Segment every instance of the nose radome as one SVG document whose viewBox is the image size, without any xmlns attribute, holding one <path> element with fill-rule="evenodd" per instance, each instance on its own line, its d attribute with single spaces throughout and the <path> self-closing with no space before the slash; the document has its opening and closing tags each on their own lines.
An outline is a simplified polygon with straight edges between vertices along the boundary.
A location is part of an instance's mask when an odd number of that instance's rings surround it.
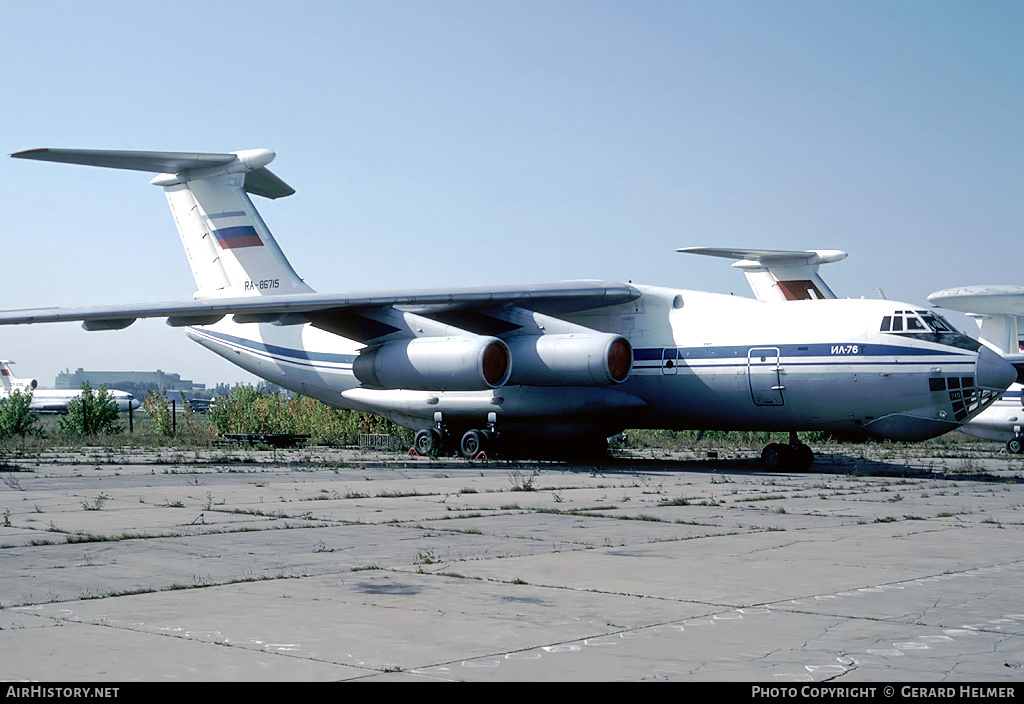
<svg viewBox="0 0 1024 704">
<path fill-rule="evenodd" d="M 976 384 L 978 388 L 1002 392 L 1017 380 L 1017 369 L 999 355 L 988 348 L 982 347 L 979 351 L 976 367 Z"/>
</svg>

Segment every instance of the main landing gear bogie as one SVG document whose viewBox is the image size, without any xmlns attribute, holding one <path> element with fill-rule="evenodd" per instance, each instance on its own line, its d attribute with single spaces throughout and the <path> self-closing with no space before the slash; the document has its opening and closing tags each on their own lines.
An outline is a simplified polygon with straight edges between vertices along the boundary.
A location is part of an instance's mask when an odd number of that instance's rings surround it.
<svg viewBox="0 0 1024 704">
<path fill-rule="evenodd" d="M 762 462 L 770 470 L 808 472 L 813 465 L 815 459 L 814 454 L 809 446 L 799 441 L 793 432 L 789 444 L 777 443 L 771 443 L 764 448 L 761 455 Z"/>
<path fill-rule="evenodd" d="M 484 459 L 497 453 L 498 434 L 495 428 L 494 414 L 490 414 L 486 428 L 465 430 L 460 436 L 458 431 L 452 432 L 441 418 L 435 417 L 435 427 L 418 430 L 414 438 L 413 449 L 417 454 L 425 456 L 435 456 L 442 455 L 453 449 L 456 442 L 459 453 L 467 459 Z"/>
</svg>

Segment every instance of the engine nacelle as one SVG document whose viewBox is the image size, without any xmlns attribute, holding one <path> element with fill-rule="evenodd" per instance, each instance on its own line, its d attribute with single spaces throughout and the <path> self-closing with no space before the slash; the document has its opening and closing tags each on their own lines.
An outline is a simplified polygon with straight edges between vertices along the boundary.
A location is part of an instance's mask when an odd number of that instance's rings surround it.
<svg viewBox="0 0 1024 704">
<path fill-rule="evenodd" d="M 468 336 L 423 337 L 391 342 L 363 350 L 353 363 L 353 374 L 365 386 L 386 389 L 435 390 L 440 391 L 468 391 L 494 389 L 503 385 L 509 380 L 512 365 L 509 349 L 503 341 L 494 337 Z"/>
<path fill-rule="evenodd" d="M 545 386 L 602 386 L 622 383 L 629 377 L 633 363 L 633 351 L 629 342 L 620 335 L 594 332 L 563 334 L 523 335 L 507 340 L 514 362 L 510 384 Z"/>
</svg>

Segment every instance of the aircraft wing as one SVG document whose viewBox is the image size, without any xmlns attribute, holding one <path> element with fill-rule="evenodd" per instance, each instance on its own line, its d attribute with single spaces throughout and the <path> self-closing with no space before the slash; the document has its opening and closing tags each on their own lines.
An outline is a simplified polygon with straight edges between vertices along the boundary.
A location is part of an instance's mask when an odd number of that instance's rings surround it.
<svg viewBox="0 0 1024 704">
<path fill-rule="evenodd" d="M 678 252 L 735 259 L 733 266 L 743 271 L 757 299 L 764 301 L 780 301 L 837 298 L 817 273 L 821 264 L 839 261 L 846 258 L 847 253 L 837 250 L 809 250 L 805 251 L 688 247 L 679 249 Z"/>
<path fill-rule="evenodd" d="M 599 281 L 570 281 L 561 283 L 520 286 L 478 287 L 350 294 L 330 294 L 312 293 L 226 298 L 211 298 L 185 301 L 102 307 L 62 308 L 57 307 L 0 311 L 0 325 L 78 321 L 88 330 L 122 329 L 140 318 L 164 317 L 171 326 L 211 325 L 229 314 L 238 323 L 275 323 L 283 325 L 309 323 L 358 341 L 366 341 L 381 336 L 380 328 L 366 325 L 367 320 L 359 314 L 391 308 L 434 315 L 463 313 L 513 304 L 517 307 L 551 315 L 605 307 L 625 303 L 642 295 L 634 287 L 619 283 Z"/>
</svg>

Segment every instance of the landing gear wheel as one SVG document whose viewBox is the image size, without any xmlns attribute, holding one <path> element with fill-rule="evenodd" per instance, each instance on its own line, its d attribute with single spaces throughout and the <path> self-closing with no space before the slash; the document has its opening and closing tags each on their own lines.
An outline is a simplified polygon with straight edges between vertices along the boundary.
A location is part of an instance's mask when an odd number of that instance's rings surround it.
<svg viewBox="0 0 1024 704">
<path fill-rule="evenodd" d="M 787 470 L 801 472 L 809 471 L 814 464 L 814 453 L 808 445 L 802 443 L 794 444 L 771 443 L 763 449 L 761 456 L 762 462 L 766 468 L 772 471 L 782 471 Z"/>
<path fill-rule="evenodd" d="M 1006 447 L 1007 451 L 1013 454 L 1020 454 L 1024 448 L 1024 436 L 1018 435 L 1006 442 Z"/>
<path fill-rule="evenodd" d="M 794 468 L 798 471 L 805 472 L 810 470 L 814 463 L 814 453 L 808 445 L 802 443 L 793 449 Z"/>
<path fill-rule="evenodd" d="M 486 443 L 483 431 L 477 430 L 468 430 L 462 437 L 460 445 L 460 449 L 464 457 L 468 459 L 474 459 L 485 450 Z"/>
<path fill-rule="evenodd" d="M 414 448 L 417 453 L 424 456 L 433 456 L 438 455 L 441 449 L 442 439 L 440 432 L 435 429 L 422 429 L 416 433 L 414 440 Z"/>
<path fill-rule="evenodd" d="M 761 456 L 762 461 L 769 470 L 780 470 L 787 464 L 790 453 L 789 446 L 778 443 L 771 443 L 763 449 Z"/>
</svg>

